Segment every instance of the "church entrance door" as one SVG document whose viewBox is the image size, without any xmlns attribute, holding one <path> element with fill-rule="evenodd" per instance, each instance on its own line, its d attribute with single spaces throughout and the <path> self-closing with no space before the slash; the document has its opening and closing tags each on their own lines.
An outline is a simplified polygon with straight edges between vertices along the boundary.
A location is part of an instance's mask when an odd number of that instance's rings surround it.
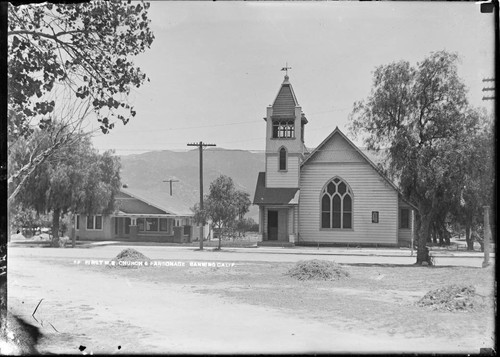
<svg viewBox="0 0 500 357">
<path fill-rule="evenodd" d="M 274 211 L 270 210 L 268 212 L 268 240 L 277 240 L 278 238 L 278 211 Z"/>
</svg>

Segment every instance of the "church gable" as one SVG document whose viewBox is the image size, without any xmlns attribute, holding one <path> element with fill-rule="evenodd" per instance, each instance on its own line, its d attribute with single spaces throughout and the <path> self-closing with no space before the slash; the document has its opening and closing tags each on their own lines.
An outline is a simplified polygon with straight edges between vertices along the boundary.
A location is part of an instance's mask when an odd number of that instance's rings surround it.
<svg viewBox="0 0 500 357">
<path fill-rule="evenodd" d="M 326 163 L 330 162 L 335 163 L 348 162 L 361 163 L 365 163 L 366 161 L 355 147 L 348 142 L 340 133 L 337 128 L 327 139 L 314 150 L 304 163 Z"/>
</svg>

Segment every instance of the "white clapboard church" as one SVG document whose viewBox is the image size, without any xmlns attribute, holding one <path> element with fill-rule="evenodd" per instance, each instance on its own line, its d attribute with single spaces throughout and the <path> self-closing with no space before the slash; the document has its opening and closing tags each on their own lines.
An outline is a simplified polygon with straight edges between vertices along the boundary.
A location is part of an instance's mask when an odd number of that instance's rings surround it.
<svg viewBox="0 0 500 357">
<path fill-rule="evenodd" d="M 272 105 L 267 107 L 266 130 L 265 172 L 259 172 L 255 195 L 253 203 L 259 206 L 259 233 L 262 238 L 260 245 L 311 245 L 323 244 L 409 246 L 412 238 L 414 206 L 403 199 L 396 185 L 379 171 L 373 162 L 337 128 L 315 149 L 309 152 L 305 144 L 305 127 L 308 122 L 297 100 L 287 74 Z"/>
</svg>

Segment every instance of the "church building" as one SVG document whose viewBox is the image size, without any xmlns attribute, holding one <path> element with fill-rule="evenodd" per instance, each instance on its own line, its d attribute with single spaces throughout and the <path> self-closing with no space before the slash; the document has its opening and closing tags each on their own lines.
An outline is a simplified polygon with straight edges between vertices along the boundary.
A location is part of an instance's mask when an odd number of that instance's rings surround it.
<svg viewBox="0 0 500 357">
<path fill-rule="evenodd" d="M 272 105 L 267 108 L 266 129 L 265 172 L 259 172 L 253 205 L 259 205 L 259 233 L 263 240 L 258 245 L 313 245 L 322 244 L 401 246 L 410 246 L 413 235 L 413 220 L 415 207 L 404 200 L 396 185 L 379 171 L 376 165 L 337 128 L 315 149 L 310 153 L 305 144 L 305 128 L 308 122 L 298 102 L 287 74 Z"/>
</svg>

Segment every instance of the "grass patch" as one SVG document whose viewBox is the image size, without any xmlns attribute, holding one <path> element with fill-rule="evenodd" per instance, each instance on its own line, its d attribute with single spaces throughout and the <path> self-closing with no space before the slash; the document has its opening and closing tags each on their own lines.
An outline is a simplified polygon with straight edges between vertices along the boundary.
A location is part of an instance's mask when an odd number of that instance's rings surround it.
<svg viewBox="0 0 500 357">
<path fill-rule="evenodd" d="M 450 285 L 430 291 L 421 299 L 417 302 L 417 306 L 429 307 L 434 310 L 447 311 L 469 311 L 473 310 L 481 305 L 481 298 L 476 292 L 475 286 L 470 285 Z"/>
<path fill-rule="evenodd" d="M 349 277 L 349 272 L 335 262 L 330 261 L 313 259 L 314 260 L 299 261 L 290 269 L 284 274 L 290 276 L 300 280 L 337 280 Z"/>
</svg>

